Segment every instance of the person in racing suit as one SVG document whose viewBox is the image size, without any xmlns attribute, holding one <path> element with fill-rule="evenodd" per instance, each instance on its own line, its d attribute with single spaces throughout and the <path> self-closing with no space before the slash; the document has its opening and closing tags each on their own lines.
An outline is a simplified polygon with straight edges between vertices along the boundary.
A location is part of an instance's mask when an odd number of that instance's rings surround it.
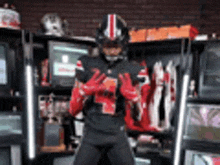
<svg viewBox="0 0 220 165">
<path fill-rule="evenodd" d="M 101 24 L 97 31 L 96 40 L 100 50 L 100 55 L 97 57 L 83 56 L 78 59 L 76 69 L 76 78 L 72 93 L 69 113 L 74 116 L 83 111 L 85 122 L 83 135 L 74 160 L 74 165 L 96 165 L 103 153 L 107 153 L 108 157 L 112 164 L 119 165 L 134 165 L 135 163 L 133 153 L 128 142 L 126 131 L 127 127 L 129 129 L 141 131 L 155 130 L 149 126 L 146 101 L 150 86 L 146 67 L 133 64 L 126 59 L 127 46 L 129 39 L 128 29 L 124 20 L 118 14 L 109 14 L 104 16 Z"/>
</svg>

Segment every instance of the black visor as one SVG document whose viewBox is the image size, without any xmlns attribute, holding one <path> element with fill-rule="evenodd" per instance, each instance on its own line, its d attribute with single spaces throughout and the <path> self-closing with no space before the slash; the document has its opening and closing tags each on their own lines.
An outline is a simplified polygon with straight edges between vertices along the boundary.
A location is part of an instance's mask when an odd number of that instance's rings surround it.
<svg viewBox="0 0 220 165">
<path fill-rule="evenodd" d="M 116 40 L 114 41 L 109 40 L 105 40 L 102 45 L 103 47 L 107 48 L 118 47 L 122 47 L 122 44 Z"/>
</svg>

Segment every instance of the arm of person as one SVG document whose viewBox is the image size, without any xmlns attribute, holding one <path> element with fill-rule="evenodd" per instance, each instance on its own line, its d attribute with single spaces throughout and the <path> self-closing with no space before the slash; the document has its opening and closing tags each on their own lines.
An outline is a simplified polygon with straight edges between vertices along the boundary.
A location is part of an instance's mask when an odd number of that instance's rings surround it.
<svg viewBox="0 0 220 165">
<path fill-rule="evenodd" d="M 87 97 L 91 95 L 95 95 L 96 92 L 104 91 L 105 89 L 105 87 L 102 82 L 106 77 L 106 75 L 104 73 L 100 75 L 100 72 L 97 68 L 94 72 L 93 76 L 86 82 L 79 81 L 79 79 L 81 79 L 82 75 L 86 75 L 85 74 L 85 70 L 83 66 L 81 61 L 80 60 L 77 62 L 76 73 L 76 77 L 74 86 L 72 90 L 72 94 L 71 96 L 69 113 L 74 116 L 78 114 L 83 108 L 84 103 Z M 86 76 L 82 76 L 84 77 Z"/>
<path fill-rule="evenodd" d="M 86 72 L 82 61 L 84 61 L 80 58 L 79 60 L 78 58 L 77 64 L 75 70 L 76 75 L 75 77 L 75 81 L 74 85 L 72 89 L 71 98 L 69 105 L 69 112 L 72 116 L 76 116 L 81 110 L 82 112 L 83 106 L 83 102 L 84 104 L 85 96 L 79 91 L 81 91 L 80 88 L 83 83 L 81 83 L 85 80 L 86 76 Z"/>
<path fill-rule="evenodd" d="M 78 113 L 82 111 L 84 103 L 85 98 L 80 91 L 80 84 L 82 83 L 77 80 L 75 80 L 75 84 L 72 90 L 70 103 L 68 104 L 70 105 L 69 112 L 72 116 L 76 116 Z"/>
</svg>

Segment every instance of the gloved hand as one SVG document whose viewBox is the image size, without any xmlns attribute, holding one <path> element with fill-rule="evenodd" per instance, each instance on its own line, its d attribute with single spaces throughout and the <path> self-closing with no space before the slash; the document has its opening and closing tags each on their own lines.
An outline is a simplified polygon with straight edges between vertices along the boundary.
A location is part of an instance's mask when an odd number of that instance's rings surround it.
<svg viewBox="0 0 220 165">
<path fill-rule="evenodd" d="M 105 91 L 105 87 L 102 83 L 103 81 L 106 77 L 106 75 L 104 73 L 100 75 L 100 71 L 97 69 L 96 68 L 95 72 L 90 80 L 86 83 L 82 85 L 81 84 L 80 90 L 80 94 L 82 94 L 84 96 L 93 95 L 97 92 Z"/>
<path fill-rule="evenodd" d="M 125 98 L 126 99 L 130 101 L 137 102 L 138 100 L 138 95 L 136 91 L 136 89 L 132 84 L 132 83 L 129 73 L 125 73 L 124 76 L 121 74 L 119 74 L 119 79 L 120 79 L 122 84 L 120 88 L 120 91 L 121 93 Z"/>
</svg>

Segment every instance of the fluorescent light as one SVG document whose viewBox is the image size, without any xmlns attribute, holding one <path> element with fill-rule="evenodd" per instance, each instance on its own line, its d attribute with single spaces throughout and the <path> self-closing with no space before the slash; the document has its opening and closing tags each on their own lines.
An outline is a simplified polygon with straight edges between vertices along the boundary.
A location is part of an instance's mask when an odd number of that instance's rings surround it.
<svg viewBox="0 0 220 165">
<path fill-rule="evenodd" d="M 72 47 L 57 46 L 54 46 L 54 50 L 58 50 L 70 52 L 80 53 L 84 54 L 88 54 L 88 50 L 86 49 L 80 49 Z"/>
<path fill-rule="evenodd" d="M 27 65 L 26 68 L 27 88 L 27 97 L 26 95 L 27 101 L 27 124 L 28 142 L 28 155 L 30 159 L 34 159 L 35 157 L 35 132 L 34 115 L 34 107 L 33 87 L 33 81 L 32 77 L 33 77 L 32 71 L 32 67 L 29 65 Z"/>
<path fill-rule="evenodd" d="M 184 75 L 183 79 L 182 96 L 180 102 L 181 100 L 180 104 L 180 108 L 178 121 L 177 136 L 175 148 L 174 159 L 174 165 L 179 165 L 180 159 L 181 150 L 182 138 L 183 132 L 184 118 L 186 107 L 186 102 L 188 87 L 189 80 L 190 78 L 188 74 L 187 74 L 185 75 Z"/>
</svg>

